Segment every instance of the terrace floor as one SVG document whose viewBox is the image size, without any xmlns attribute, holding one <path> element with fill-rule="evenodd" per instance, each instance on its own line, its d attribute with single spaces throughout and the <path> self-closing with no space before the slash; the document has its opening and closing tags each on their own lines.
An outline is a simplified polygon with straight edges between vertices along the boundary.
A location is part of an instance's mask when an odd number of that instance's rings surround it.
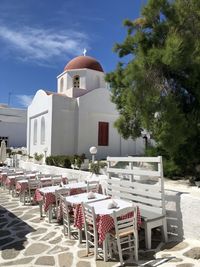
<svg viewBox="0 0 200 267">
<path fill-rule="evenodd" d="M 63 233 L 63 226 L 57 223 L 48 223 L 46 217 L 41 221 L 39 214 L 39 206 L 24 205 L 20 203 L 18 198 L 13 198 L 7 191 L 0 188 L 0 266 L 25 266 L 29 267 L 34 266 L 38 267 L 43 266 L 70 267 L 94 267 L 92 266 L 102 267 L 121 266 L 116 259 L 105 262 L 101 259 L 95 261 L 93 255 L 86 256 L 85 251 L 85 243 L 79 245 L 77 239 L 69 240 Z M 142 249 L 145 241 L 140 241 L 139 260 L 139 264 L 134 263 L 127 255 L 128 262 L 125 266 L 158 266 L 165 267 L 169 266 L 186 267 L 200 266 L 200 241 L 192 240 L 185 240 L 179 243 L 171 242 L 165 245 L 160 242 L 160 234 L 156 231 L 154 234 L 153 249 L 149 251 Z M 155 265 L 155 261 L 150 261 L 159 258 L 165 259 L 169 257 L 175 257 L 167 262 L 161 262 Z"/>
</svg>

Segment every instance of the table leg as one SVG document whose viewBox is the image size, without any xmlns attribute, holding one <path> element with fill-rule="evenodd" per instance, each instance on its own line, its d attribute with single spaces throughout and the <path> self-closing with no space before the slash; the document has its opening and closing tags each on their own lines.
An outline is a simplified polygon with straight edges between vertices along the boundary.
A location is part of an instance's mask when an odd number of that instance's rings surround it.
<svg viewBox="0 0 200 267">
<path fill-rule="evenodd" d="M 78 229 L 78 234 L 79 244 L 83 243 L 82 242 L 82 229 Z"/>
<path fill-rule="evenodd" d="M 103 242 L 103 253 L 105 263 L 107 260 L 108 262 L 108 255 L 107 242 L 107 238 L 105 238 L 105 240 Z"/>
<path fill-rule="evenodd" d="M 39 201 L 39 203 L 40 215 L 41 219 L 43 217 L 43 213 L 42 206 L 43 202 L 41 201 Z"/>
<path fill-rule="evenodd" d="M 49 223 L 51 223 L 52 215 L 52 205 L 49 205 L 48 216 L 49 214 Z"/>
</svg>

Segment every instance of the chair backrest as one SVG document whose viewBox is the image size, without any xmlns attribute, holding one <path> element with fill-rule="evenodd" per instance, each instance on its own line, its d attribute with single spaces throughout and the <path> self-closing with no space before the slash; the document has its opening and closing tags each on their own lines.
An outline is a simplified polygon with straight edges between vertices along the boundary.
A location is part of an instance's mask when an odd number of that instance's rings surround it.
<svg viewBox="0 0 200 267">
<path fill-rule="evenodd" d="M 57 185 L 61 184 L 62 180 L 62 176 L 60 175 L 58 176 L 53 176 L 51 177 L 52 181 L 52 183 L 53 185 Z"/>
<path fill-rule="evenodd" d="M 95 246 L 95 243 L 97 243 L 98 237 L 97 229 L 96 218 L 97 217 L 94 210 L 94 207 L 90 206 L 86 203 L 83 203 L 82 201 L 81 206 L 82 204 L 82 209 L 84 222 L 86 238 L 86 242 L 88 242 L 92 245 Z M 93 243 L 92 239 L 88 239 L 88 236 L 93 236 L 94 240 L 94 242 Z"/>
<path fill-rule="evenodd" d="M 87 185 L 87 192 L 91 192 L 90 191 L 98 193 L 99 191 L 99 181 L 88 180 L 86 181 Z"/>
<path fill-rule="evenodd" d="M 117 196 L 123 199 L 134 202 L 141 209 L 151 211 L 161 215 L 165 215 L 165 200 L 164 185 L 163 172 L 162 157 L 107 157 L 108 167 L 107 194 L 111 196 Z"/>
<path fill-rule="evenodd" d="M 28 189 L 30 190 L 37 189 L 39 187 L 40 183 L 39 181 L 35 179 L 36 180 L 32 179 L 29 179 L 28 182 Z"/>
<path fill-rule="evenodd" d="M 79 182 L 79 179 L 75 177 L 68 179 L 68 183 L 75 183 Z"/>
<path fill-rule="evenodd" d="M 70 194 L 70 189 L 68 188 L 60 188 L 56 190 L 55 191 L 56 204 L 56 208 L 58 208 L 59 202 L 60 201 L 62 197 L 69 196 Z"/>
<path fill-rule="evenodd" d="M 89 231 L 90 235 L 92 234 L 95 238 L 96 241 L 97 239 L 97 232 L 96 219 L 96 215 L 94 209 L 95 208 L 91 206 L 86 203 L 82 203 L 82 209 L 84 221 L 85 229 L 85 231 Z M 93 233 L 91 233 L 90 228 L 91 230 L 91 226 L 93 229 Z"/>
<path fill-rule="evenodd" d="M 127 234 L 133 232 L 133 234 L 137 236 L 137 207 L 135 206 L 131 206 L 133 207 L 129 207 L 122 209 L 118 211 L 113 211 L 113 215 L 115 227 L 116 235 L 120 236 L 119 237 Z"/>
</svg>

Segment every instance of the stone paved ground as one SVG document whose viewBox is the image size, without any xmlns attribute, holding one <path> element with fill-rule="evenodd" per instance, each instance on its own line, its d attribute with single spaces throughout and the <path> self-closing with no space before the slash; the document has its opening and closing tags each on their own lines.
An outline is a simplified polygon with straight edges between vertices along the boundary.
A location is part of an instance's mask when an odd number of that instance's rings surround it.
<svg viewBox="0 0 200 267">
<path fill-rule="evenodd" d="M 39 207 L 27 205 L 25 206 L 20 203 L 18 198 L 14 198 L 9 195 L 7 190 L 0 189 L 0 267 L 5 266 L 29 267 L 34 266 L 38 267 L 43 266 L 70 267 L 106 267 L 119 266 L 118 260 L 114 260 L 104 263 L 102 260 L 94 261 L 93 254 L 87 257 L 85 254 L 85 245 L 83 244 L 79 245 L 76 239 L 69 240 L 66 236 L 63 235 L 63 226 L 56 223 L 48 223 L 46 219 L 40 220 L 39 213 Z M 159 242 L 160 237 L 159 233 L 154 233 L 153 249 L 151 251 L 147 251 L 140 249 L 139 254 L 139 264 L 133 263 L 129 257 L 126 266 L 144 266 L 149 267 L 153 264 L 144 264 L 156 258 L 164 258 L 173 256 L 175 258 L 168 262 L 158 265 L 162 267 L 194 267 L 200 266 L 200 242 L 193 240 L 186 240 L 179 243 L 171 242 L 165 245 Z M 144 241 L 140 241 L 140 247 L 144 246 Z"/>
</svg>

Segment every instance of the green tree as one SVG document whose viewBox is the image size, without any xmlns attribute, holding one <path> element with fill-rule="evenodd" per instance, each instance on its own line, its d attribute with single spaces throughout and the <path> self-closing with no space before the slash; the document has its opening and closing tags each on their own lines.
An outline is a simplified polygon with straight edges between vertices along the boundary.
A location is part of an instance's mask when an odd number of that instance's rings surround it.
<svg viewBox="0 0 200 267">
<path fill-rule="evenodd" d="M 140 136 L 143 129 L 147 130 L 151 133 L 151 137 L 156 141 L 156 146 L 153 153 L 161 154 L 166 158 L 173 174 L 177 175 L 190 173 L 194 171 L 196 165 L 200 163 L 200 1 L 192 0 L 149 0 L 142 10 L 141 17 L 133 21 L 127 20 L 123 23 L 127 28 L 127 34 L 126 38 L 122 44 L 116 44 L 114 49 L 122 59 L 113 72 L 107 74 L 106 79 L 110 84 L 112 92 L 112 101 L 115 103 L 120 115 L 115 125 L 121 135 L 125 138 L 130 137 L 134 139 Z"/>
</svg>

